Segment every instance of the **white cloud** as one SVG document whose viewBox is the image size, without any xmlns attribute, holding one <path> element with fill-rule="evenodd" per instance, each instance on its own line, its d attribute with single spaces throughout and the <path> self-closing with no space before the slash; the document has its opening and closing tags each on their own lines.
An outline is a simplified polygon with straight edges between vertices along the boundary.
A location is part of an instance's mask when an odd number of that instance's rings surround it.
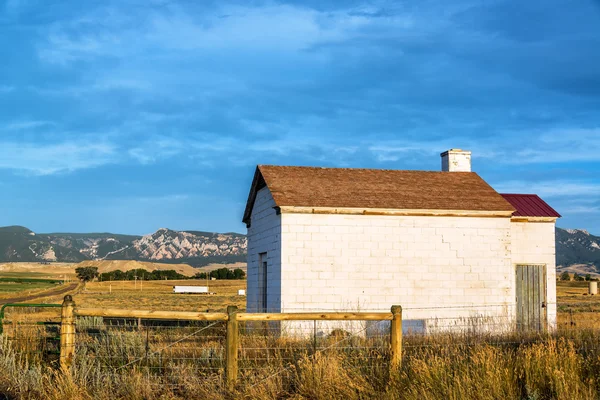
<svg viewBox="0 0 600 400">
<path fill-rule="evenodd" d="M 327 13 L 296 6 L 274 4 L 260 7 L 236 6 L 223 6 L 211 15 L 199 18 L 190 16 L 180 12 L 169 15 L 155 13 L 148 28 L 148 39 L 162 47 L 186 50 L 199 48 L 206 49 L 229 49 L 233 48 L 258 50 L 265 49 L 282 51 L 286 52 L 304 50 L 316 44 L 346 39 L 358 28 L 368 25 L 372 22 L 368 16 L 352 16 L 345 12 Z"/>
<path fill-rule="evenodd" d="M 42 127 L 47 126 L 53 126 L 56 124 L 50 121 L 34 120 L 23 120 L 19 121 L 15 121 L 7 124 L 1 127 L 1 130 L 18 131 L 27 130 L 31 130 Z"/>
<path fill-rule="evenodd" d="M 57 33 L 50 33 L 47 37 L 47 42 L 39 48 L 38 54 L 41 60 L 51 63 L 62 65 L 70 64 L 71 62 L 84 59 L 90 56 L 107 56 L 113 54 L 115 50 L 120 47 L 120 41 L 118 37 L 113 34 L 93 34 L 84 35 L 74 38 L 65 32 L 60 31 Z"/>
<path fill-rule="evenodd" d="M 557 130 L 530 137 L 525 136 L 522 140 L 522 149 L 516 153 L 516 157 L 511 157 L 507 160 L 511 163 L 554 163 L 577 161 L 596 161 L 600 160 L 600 128 L 592 129 L 575 129 L 567 129 Z"/>
<path fill-rule="evenodd" d="M 142 164 L 151 164 L 162 159 L 167 159 L 181 154 L 186 148 L 186 144 L 178 139 L 157 135 L 149 138 L 135 147 L 128 150 L 128 153 L 130 157 Z"/>
<path fill-rule="evenodd" d="M 600 214 L 600 207 L 586 206 L 581 205 L 583 206 L 575 206 L 568 208 L 562 210 L 563 213 L 576 214 L 592 214 L 596 213 Z"/>
<path fill-rule="evenodd" d="M 397 143 L 391 143 L 388 145 L 382 145 L 370 146 L 368 149 L 378 162 L 396 162 L 404 158 L 408 155 L 416 152 L 422 154 L 426 153 L 427 154 L 439 153 L 440 146 L 436 143 L 415 143 L 411 146 L 407 141 L 406 145 L 400 145 Z"/>
<path fill-rule="evenodd" d="M 38 144 L 10 142 L 0 142 L 0 168 L 21 171 L 37 175 L 49 175 L 63 172 L 67 172 L 96 167 L 111 163 L 116 162 L 116 148 L 110 144 L 83 142 L 79 142 L 67 142 L 52 144 Z"/>
<path fill-rule="evenodd" d="M 408 154 L 416 152 L 429 155 L 438 154 L 443 151 L 452 148 L 460 148 L 472 151 L 474 159 L 488 159 L 500 164 L 529 164 L 600 161 L 600 129 L 571 128 L 544 132 L 511 132 L 487 138 L 479 138 L 455 137 L 442 140 L 434 140 L 426 141 L 410 140 L 381 142 L 377 145 L 367 148 L 379 162 L 396 162 Z"/>
<path fill-rule="evenodd" d="M 131 198 L 126 198 L 127 201 L 133 200 L 136 202 L 153 203 L 162 204 L 166 202 L 172 203 L 185 201 L 190 199 L 190 195 L 184 194 L 170 194 L 172 195 L 152 196 L 143 196 Z"/>
<path fill-rule="evenodd" d="M 509 181 L 493 185 L 496 190 L 501 193 L 524 193 L 528 194 L 532 193 L 537 194 L 541 197 L 555 198 L 558 197 L 570 197 L 579 196 L 585 199 L 587 195 L 597 199 L 600 194 L 600 183 L 582 182 L 562 180 L 535 182 L 523 181 Z"/>
<path fill-rule="evenodd" d="M 281 53 L 299 52 L 320 45 L 350 40 L 368 35 L 375 36 L 385 27 L 398 31 L 415 29 L 413 17 L 407 13 L 382 18 L 351 8 L 335 11 L 320 11 L 304 7 L 271 3 L 253 6 L 245 6 L 221 4 L 215 9 L 190 6 L 183 8 L 179 5 L 162 9 L 158 12 L 150 7 L 141 7 L 134 9 L 141 14 L 131 16 L 131 10 L 124 11 L 109 7 L 93 10 L 86 16 L 54 24 L 38 48 L 38 54 L 41 59 L 53 64 L 66 65 L 76 61 L 108 56 L 126 59 L 130 57 L 143 55 L 151 57 L 161 52 L 178 51 L 188 52 L 197 50 L 254 52 L 266 50 Z"/>
</svg>

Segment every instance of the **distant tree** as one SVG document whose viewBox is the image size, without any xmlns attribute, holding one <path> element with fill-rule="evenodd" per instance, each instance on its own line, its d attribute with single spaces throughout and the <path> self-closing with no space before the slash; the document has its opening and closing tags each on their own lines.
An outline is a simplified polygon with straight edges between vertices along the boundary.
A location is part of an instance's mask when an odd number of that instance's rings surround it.
<svg viewBox="0 0 600 400">
<path fill-rule="evenodd" d="M 189 278 L 180 274 L 174 270 L 157 270 L 150 272 L 144 269 L 137 269 L 125 272 L 118 270 L 108 272 L 101 275 L 102 280 L 105 281 L 133 280 L 137 278 L 143 280 L 183 280 Z"/>
<path fill-rule="evenodd" d="M 237 268 L 233 270 L 234 279 L 241 279 L 245 278 L 246 274 L 242 269 L 238 268 Z"/>
<path fill-rule="evenodd" d="M 227 268 L 222 268 L 215 270 L 211 271 L 210 276 L 220 280 L 224 280 L 228 279 L 228 273 L 231 271 Z"/>
<path fill-rule="evenodd" d="M 208 277 L 217 279 L 221 280 L 225 280 L 244 279 L 246 274 L 242 269 L 238 268 L 231 270 L 225 267 L 211 271 L 208 275 Z M 207 272 L 200 272 L 193 277 L 196 279 L 207 279 Z"/>
<path fill-rule="evenodd" d="M 584 277 L 580 276 L 579 274 L 575 273 L 573 277 L 573 280 L 576 281 L 584 281 Z"/>
<path fill-rule="evenodd" d="M 207 279 L 207 273 L 203 272 L 201 273 L 197 273 L 194 277 L 194 279 Z"/>
<path fill-rule="evenodd" d="M 563 281 L 570 281 L 571 279 L 571 278 L 568 272 L 564 271 L 560 276 L 560 280 Z"/>
<path fill-rule="evenodd" d="M 585 275 L 585 281 L 591 281 L 591 276 L 589 273 Z"/>
<path fill-rule="evenodd" d="M 78 267 L 75 271 L 77 275 L 77 276 L 82 282 L 86 283 L 93 280 L 94 278 L 98 277 L 98 268 L 96 267 Z"/>
</svg>

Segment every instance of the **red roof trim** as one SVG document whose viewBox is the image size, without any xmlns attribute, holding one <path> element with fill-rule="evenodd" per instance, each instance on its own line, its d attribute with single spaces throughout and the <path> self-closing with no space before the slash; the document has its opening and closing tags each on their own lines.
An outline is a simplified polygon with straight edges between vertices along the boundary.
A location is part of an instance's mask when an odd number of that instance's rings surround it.
<svg viewBox="0 0 600 400">
<path fill-rule="evenodd" d="M 561 215 L 537 195 L 533 194 L 500 194 L 517 210 L 512 216 L 531 217 L 553 217 L 560 218 Z"/>
</svg>

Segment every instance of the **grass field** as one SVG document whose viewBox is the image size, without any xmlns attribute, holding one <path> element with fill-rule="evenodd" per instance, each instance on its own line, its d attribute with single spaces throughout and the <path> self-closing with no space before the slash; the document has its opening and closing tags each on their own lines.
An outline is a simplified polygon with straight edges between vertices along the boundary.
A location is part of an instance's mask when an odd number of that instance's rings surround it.
<svg viewBox="0 0 600 400">
<path fill-rule="evenodd" d="M 588 282 L 566 282 L 558 281 L 557 286 L 558 312 L 558 322 L 559 326 L 564 326 L 571 325 L 580 328 L 600 328 L 600 295 L 596 295 L 592 296 L 588 295 Z"/>
<path fill-rule="evenodd" d="M 387 368 L 386 338 L 375 347 L 357 338 L 319 353 L 312 353 L 312 341 L 295 342 L 288 339 L 248 335 L 241 347 L 254 356 L 251 360 L 246 359 L 240 378 L 241 384 L 230 392 L 223 383 L 221 352 L 223 348 L 224 326 L 219 324 L 216 331 L 197 336 L 198 327 L 161 328 L 132 326 L 109 330 L 101 320 L 80 321 L 76 360 L 70 373 L 66 375 L 31 358 L 23 358 L 20 352 L 33 350 L 41 343 L 36 339 L 14 342 L 0 341 L 0 393 L 14 399 L 182 399 L 195 398 L 218 399 L 438 399 L 600 399 L 600 317 L 600 296 L 587 296 L 586 282 L 558 282 L 559 331 L 550 336 L 514 334 L 491 336 L 474 333 L 465 335 L 435 335 L 426 339 L 407 335 L 404 339 L 404 360 L 400 369 L 391 373 Z M 237 291 L 246 287 L 245 281 L 208 281 L 212 295 L 180 295 L 172 293 L 172 285 L 205 285 L 207 281 L 180 281 L 112 282 L 93 282 L 73 297 L 78 307 L 198 311 L 223 311 L 229 304 L 244 308 L 245 297 L 237 295 Z M 127 364 L 151 350 L 175 346 L 150 357 L 147 362 L 123 369 L 108 367 L 104 363 Z M 19 327 L 21 338 L 27 338 L 27 324 Z M 44 302 L 61 303 L 62 297 L 44 298 Z M 324 343 L 335 343 L 340 338 L 324 337 Z M 57 316 L 60 309 L 43 311 Z M 31 327 L 31 336 L 41 327 Z M 213 364 L 205 364 L 207 355 Z"/>
<path fill-rule="evenodd" d="M 6 294 L 8 293 L 12 294 L 17 293 L 28 293 L 34 291 L 42 290 L 50 288 L 56 285 L 46 282 L 0 282 L 0 295 Z"/>
<path fill-rule="evenodd" d="M 94 282 L 86 284 L 86 289 L 75 295 L 74 300 L 79 307 L 94 307 L 165 310 L 180 311 L 198 311 L 207 312 L 224 311 L 228 305 L 235 305 L 245 310 L 245 296 L 238 296 L 238 289 L 246 289 L 246 280 L 232 280 L 212 281 L 208 282 L 210 292 L 215 294 L 206 295 L 202 294 L 173 294 L 174 285 L 193 286 L 206 286 L 206 280 L 184 280 L 182 281 L 144 281 Z"/>
</svg>

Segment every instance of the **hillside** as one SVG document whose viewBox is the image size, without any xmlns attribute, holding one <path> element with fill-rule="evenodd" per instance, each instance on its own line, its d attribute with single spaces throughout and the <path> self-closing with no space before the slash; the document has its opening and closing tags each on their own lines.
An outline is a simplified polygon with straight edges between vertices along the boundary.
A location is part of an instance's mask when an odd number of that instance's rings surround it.
<svg viewBox="0 0 600 400">
<path fill-rule="evenodd" d="M 0 229 L 0 262 L 79 262 L 87 260 L 133 260 L 179 264 L 186 263 L 196 267 L 214 263 L 225 264 L 245 261 L 247 243 L 244 235 L 233 233 L 214 233 L 195 231 L 175 231 L 163 228 L 152 234 L 145 236 L 137 236 L 102 233 L 81 234 L 63 233 L 37 234 L 26 228 L 13 226 Z"/>
<path fill-rule="evenodd" d="M 78 262 L 86 259 L 86 257 L 74 248 L 66 247 L 57 243 L 53 244 L 47 238 L 39 237 L 33 232 L 26 228 L 13 226 L 11 227 L 0 228 L 0 262 L 22 262 L 49 261 Z"/>
<path fill-rule="evenodd" d="M 560 272 L 564 271 L 581 273 L 600 274 L 600 237 L 592 235 L 588 232 L 584 230 L 571 229 L 567 230 L 557 228 L 556 233 L 556 240 L 557 268 Z"/>
<path fill-rule="evenodd" d="M 189 277 L 194 276 L 199 271 L 187 264 L 163 264 L 137 261 L 117 260 L 89 261 L 84 261 L 74 266 L 74 268 L 83 267 L 97 267 L 99 273 L 104 273 L 119 270 L 124 272 L 137 269 L 143 269 L 151 272 L 157 270 L 174 270 L 178 273 Z"/>
<path fill-rule="evenodd" d="M 75 263 L 87 260 L 133 260 L 174 264 L 185 263 L 195 267 L 213 264 L 229 264 L 246 261 L 247 241 L 245 235 L 234 233 L 216 233 L 197 231 L 176 231 L 164 228 L 145 236 L 137 236 L 106 233 L 75 234 L 65 233 L 37 234 L 24 227 L 13 226 L 0 228 L 0 262 L 70 262 Z M 575 268 L 578 272 L 600 273 L 600 237 L 592 235 L 583 230 L 567 230 L 556 228 L 557 265 L 562 270 Z"/>
</svg>

